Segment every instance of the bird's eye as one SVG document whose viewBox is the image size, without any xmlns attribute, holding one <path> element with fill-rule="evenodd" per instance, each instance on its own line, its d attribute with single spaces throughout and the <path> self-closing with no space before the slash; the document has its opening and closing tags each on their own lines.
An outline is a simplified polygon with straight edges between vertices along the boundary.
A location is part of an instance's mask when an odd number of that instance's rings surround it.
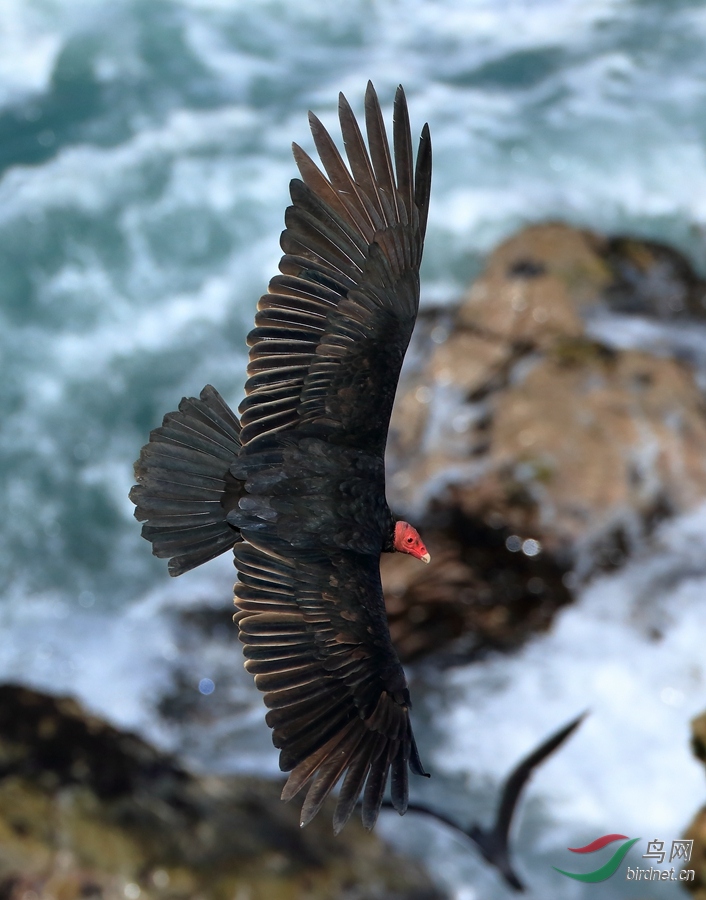
<svg viewBox="0 0 706 900">
<path fill-rule="evenodd" d="M 414 540 L 412 536 L 408 536 L 405 541 L 409 544 L 413 543 L 413 539 Z"/>
</svg>

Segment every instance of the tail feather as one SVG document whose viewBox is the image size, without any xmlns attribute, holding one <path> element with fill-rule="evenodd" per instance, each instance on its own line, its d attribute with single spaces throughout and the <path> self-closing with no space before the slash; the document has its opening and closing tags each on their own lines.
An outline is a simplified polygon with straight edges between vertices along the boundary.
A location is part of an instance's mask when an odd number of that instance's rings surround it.
<svg viewBox="0 0 706 900">
<path fill-rule="evenodd" d="M 135 505 L 135 517 L 144 523 L 141 536 L 152 543 L 152 553 L 159 558 L 169 558 L 169 573 L 175 577 L 225 552 L 242 539 L 238 528 L 228 523 L 226 514 L 236 507 L 242 491 L 242 482 L 230 475 L 230 467 L 240 452 L 240 422 L 214 388 L 208 384 L 197 398 L 183 398 L 177 411 L 166 415 L 161 427 L 153 430 L 135 465 L 136 484 L 130 492 L 130 498 Z"/>
</svg>

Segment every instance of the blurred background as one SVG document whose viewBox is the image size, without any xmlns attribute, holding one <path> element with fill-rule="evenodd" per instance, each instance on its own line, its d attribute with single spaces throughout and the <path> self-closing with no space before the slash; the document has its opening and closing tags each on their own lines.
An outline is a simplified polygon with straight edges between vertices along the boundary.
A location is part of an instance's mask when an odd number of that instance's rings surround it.
<svg viewBox="0 0 706 900">
<path fill-rule="evenodd" d="M 405 85 L 414 137 L 428 121 L 435 150 L 432 201 L 422 277 L 425 331 L 406 376 L 419 402 L 430 403 L 426 358 L 452 334 L 456 307 L 499 243 L 529 225 L 550 221 L 643 243 L 590 245 L 606 267 L 601 290 L 618 271 L 623 289 L 636 271 L 649 281 L 644 306 L 595 302 L 580 340 L 613 355 L 631 350 L 685 363 L 696 394 L 675 406 L 693 411 L 697 470 L 706 334 L 699 303 L 706 248 L 706 4 L 693 0 L 354 0 L 348 3 L 203 0 L 7 0 L 0 7 L 0 288 L 2 363 L 0 466 L 3 502 L 0 678 L 77 699 L 117 727 L 131 729 L 203 774 L 279 773 L 260 698 L 246 675 L 230 618 L 234 570 L 228 556 L 173 581 L 142 539 L 127 498 L 139 449 L 164 414 L 211 382 L 236 409 L 244 384 L 245 341 L 257 299 L 276 270 L 295 140 L 311 152 L 306 115 L 310 108 L 335 132 L 338 91 L 361 113 L 366 81 L 372 78 L 388 119 L 396 85 Z M 490 820 L 501 781 L 515 762 L 558 726 L 590 707 L 591 717 L 533 779 L 515 838 L 516 867 L 537 897 L 593 897 L 598 888 L 561 878 L 550 866 L 572 868 L 566 851 L 609 831 L 668 842 L 681 836 L 705 799 L 703 771 L 689 750 L 689 720 L 706 707 L 703 666 L 706 523 L 704 472 L 675 488 L 662 484 L 634 516 L 598 515 L 564 540 L 561 522 L 545 534 L 546 509 L 527 519 L 453 500 L 453 515 L 439 506 L 459 482 L 476 484 L 478 469 L 426 471 L 422 494 L 406 493 L 405 454 L 392 458 L 397 502 L 450 541 L 456 513 L 499 534 L 494 566 L 546 565 L 521 575 L 534 598 L 555 582 L 539 622 L 508 640 L 410 644 L 415 729 L 431 780 L 411 792 L 464 821 Z M 456 900 L 500 898 L 512 894 L 471 848 L 434 823 L 386 814 L 378 829 L 403 852 L 416 854 Z M 529 241 L 513 278 L 543 277 L 554 264 Z M 621 873 L 599 888 L 604 898 L 639 896 Z M 642 898 L 683 896 L 677 884 L 640 885 Z M 523 601 L 490 578 L 494 605 Z M 604 559 L 594 554 L 598 534 L 612 536 Z M 684 287 L 664 308 L 659 289 Z M 682 254 L 660 256 L 655 241 Z M 655 454 L 653 430 L 641 447 Z"/>
</svg>

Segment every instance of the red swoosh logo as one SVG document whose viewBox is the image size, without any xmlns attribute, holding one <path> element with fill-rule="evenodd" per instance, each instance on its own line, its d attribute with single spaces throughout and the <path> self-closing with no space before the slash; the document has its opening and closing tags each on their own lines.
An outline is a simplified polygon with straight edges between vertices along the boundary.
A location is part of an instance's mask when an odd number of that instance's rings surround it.
<svg viewBox="0 0 706 900">
<path fill-rule="evenodd" d="M 580 853 L 590 853 L 601 849 L 607 845 L 617 840 L 627 839 L 627 835 L 617 834 L 608 834 L 598 838 L 592 842 L 580 848 L 568 848 L 571 852 Z"/>
</svg>

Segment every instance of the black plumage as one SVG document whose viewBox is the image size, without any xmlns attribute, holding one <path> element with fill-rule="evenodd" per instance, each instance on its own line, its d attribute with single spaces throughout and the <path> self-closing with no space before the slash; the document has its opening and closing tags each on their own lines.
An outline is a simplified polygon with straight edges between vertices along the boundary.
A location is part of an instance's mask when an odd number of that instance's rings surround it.
<svg viewBox="0 0 706 900">
<path fill-rule="evenodd" d="M 130 494 L 156 556 L 170 557 L 169 572 L 175 576 L 232 547 L 238 574 L 234 603 L 247 667 L 264 696 L 282 770 L 291 772 L 282 795 L 287 800 L 309 785 L 302 811 L 302 825 L 314 816 L 333 787 L 341 782 L 333 829 L 342 829 L 362 793 L 362 819 L 368 829 L 375 823 L 389 777 L 393 806 L 403 814 L 408 802 L 408 769 L 424 775 L 410 725 L 408 684 L 389 635 L 379 571 L 380 553 L 398 549 L 428 561 L 429 555 L 412 527 L 395 521 L 385 500 L 384 449 L 399 373 L 416 317 L 419 299 L 419 272 L 429 201 L 432 154 L 427 126 L 422 132 L 415 169 L 406 100 L 400 87 L 395 97 L 392 154 L 375 91 L 369 83 L 365 99 L 367 147 L 346 99 L 340 96 L 339 115 L 349 168 L 321 123 L 310 113 L 311 130 L 324 172 L 296 145 L 292 148 L 302 178 L 290 182 L 292 205 L 286 210 L 280 270 L 261 299 L 248 342 L 250 349 L 246 394 L 237 419 L 210 385 L 198 400 L 186 398 L 151 436 L 135 467 L 138 483 Z"/>
</svg>

